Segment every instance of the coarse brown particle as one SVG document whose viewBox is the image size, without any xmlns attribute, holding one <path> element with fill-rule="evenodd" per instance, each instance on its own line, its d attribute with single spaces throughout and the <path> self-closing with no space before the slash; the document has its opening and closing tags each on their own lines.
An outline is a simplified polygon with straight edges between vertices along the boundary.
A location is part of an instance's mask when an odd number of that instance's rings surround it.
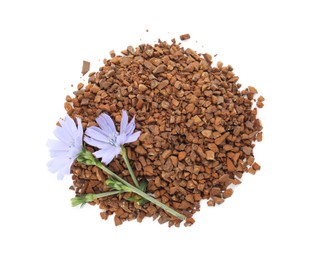
<svg viewBox="0 0 319 260">
<path fill-rule="evenodd" d="M 182 41 L 190 39 L 190 34 L 182 34 L 184 35 L 180 35 L 180 40 L 182 40 Z"/>
<path fill-rule="evenodd" d="M 255 162 L 256 163 L 252 164 L 252 168 L 256 171 L 260 170 L 261 168 L 259 164 Z"/>
<path fill-rule="evenodd" d="M 116 56 L 115 52 L 116 51 L 112 50 L 110 52 L 110 57 L 113 58 Z"/>
<path fill-rule="evenodd" d="M 226 189 L 223 194 L 223 198 L 225 198 L 223 199 L 231 197 L 233 193 L 233 189 L 229 188 L 230 189 Z"/>
<path fill-rule="evenodd" d="M 82 75 L 84 76 L 90 69 L 90 62 L 86 61 L 83 61 L 82 68 Z"/>
</svg>

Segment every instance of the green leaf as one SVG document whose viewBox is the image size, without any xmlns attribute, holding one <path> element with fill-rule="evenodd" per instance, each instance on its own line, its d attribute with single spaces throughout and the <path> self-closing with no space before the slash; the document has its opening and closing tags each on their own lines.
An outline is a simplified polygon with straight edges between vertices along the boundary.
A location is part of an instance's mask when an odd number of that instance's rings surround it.
<svg viewBox="0 0 319 260">
<path fill-rule="evenodd" d="M 131 202 L 135 202 L 139 200 L 139 198 L 134 197 L 130 197 L 125 199 Z"/>
<path fill-rule="evenodd" d="M 135 202 L 139 205 L 141 206 L 148 202 L 148 200 L 144 198 L 142 198 L 138 196 L 136 196 L 132 197 L 126 198 L 126 200 L 131 202 Z"/>
<path fill-rule="evenodd" d="M 79 205 L 83 205 L 81 204 L 86 203 L 85 198 L 84 196 L 77 196 L 71 199 L 71 203 L 72 207 L 78 206 Z"/>
<path fill-rule="evenodd" d="M 141 206 L 148 202 L 148 200 L 144 198 L 142 198 L 138 200 L 137 203 L 137 204 Z"/>
<path fill-rule="evenodd" d="M 144 192 L 145 192 L 148 184 L 148 181 L 145 179 L 143 179 L 140 185 L 140 189 Z"/>
</svg>

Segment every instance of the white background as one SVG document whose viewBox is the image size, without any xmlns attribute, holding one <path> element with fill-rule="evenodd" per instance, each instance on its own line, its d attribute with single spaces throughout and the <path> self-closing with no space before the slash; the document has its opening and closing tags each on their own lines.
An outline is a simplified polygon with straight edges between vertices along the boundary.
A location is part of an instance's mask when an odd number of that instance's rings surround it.
<svg viewBox="0 0 319 260">
<path fill-rule="evenodd" d="M 0 125 L 1 151 L 0 259 L 233 259 L 319 259 L 318 242 L 318 180 L 318 69 L 319 51 L 318 30 L 319 18 L 315 1 L 204 1 L 200 0 L 192 1 L 34 1 L 1 1 L 0 6 L 0 97 L 1 121 Z M 159 38 L 167 41 L 184 33 L 190 33 L 192 38 L 183 46 L 190 46 L 197 51 L 218 54 L 215 63 L 220 60 L 233 66 L 243 86 L 254 85 L 266 99 L 265 106 L 260 112 L 264 127 L 264 141 L 257 144 L 255 151 L 256 159 L 263 169 L 254 176 L 246 174 L 231 198 L 219 207 L 208 208 L 204 202 L 200 212 L 195 215 L 196 223 L 190 228 L 172 228 L 147 220 L 141 224 L 133 221 L 115 228 L 112 218 L 107 221 L 100 220 L 98 207 L 72 208 L 69 202 L 74 193 L 68 190 L 71 181 L 69 177 L 60 182 L 47 170 L 48 152 L 45 146 L 47 138 L 51 137 L 57 119 L 65 115 L 63 105 L 65 96 L 73 90 L 69 85 L 80 83 L 82 60 L 92 61 L 91 71 L 97 70 L 112 48 L 118 52 L 128 46 L 146 42 L 153 43 Z"/>
</svg>

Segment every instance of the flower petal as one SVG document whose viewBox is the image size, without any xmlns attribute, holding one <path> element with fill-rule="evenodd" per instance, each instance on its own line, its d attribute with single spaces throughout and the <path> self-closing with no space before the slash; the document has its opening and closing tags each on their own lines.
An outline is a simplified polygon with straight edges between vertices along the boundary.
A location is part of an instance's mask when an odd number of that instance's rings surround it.
<svg viewBox="0 0 319 260">
<path fill-rule="evenodd" d="M 124 110 L 122 110 L 122 117 L 120 127 L 120 134 L 124 134 L 126 133 L 126 129 L 128 124 L 128 115 L 126 111 Z"/>
<path fill-rule="evenodd" d="M 131 135 L 135 129 L 135 115 L 127 126 L 125 131 L 126 135 Z"/>
<path fill-rule="evenodd" d="M 60 141 L 56 140 L 49 139 L 46 144 L 49 148 L 51 150 L 67 150 L 68 148 L 68 146 L 64 143 Z"/>
<path fill-rule="evenodd" d="M 47 163 L 48 170 L 54 173 L 61 169 L 66 165 L 70 163 L 71 160 L 68 157 L 64 156 L 59 156 L 54 158 Z"/>
<path fill-rule="evenodd" d="M 76 118 L 77 122 L 77 134 L 76 138 L 77 140 L 81 140 L 82 142 L 83 136 L 83 129 L 82 125 L 81 120 L 80 118 Z"/>
<path fill-rule="evenodd" d="M 120 153 L 121 149 L 119 146 L 115 147 L 111 146 L 113 147 L 110 149 L 102 149 L 93 153 L 97 158 L 102 158 L 102 162 L 106 164 L 106 165 L 110 163 L 113 159 L 116 156 Z"/>
<path fill-rule="evenodd" d="M 57 175 L 57 179 L 61 180 L 63 179 L 65 175 L 69 175 L 71 170 L 71 167 L 73 162 L 70 163 L 66 165 L 61 169 L 59 170 Z"/>
<path fill-rule="evenodd" d="M 121 134 L 117 137 L 116 142 L 116 146 L 124 145 L 126 143 L 127 137 L 125 134 Z"/>
<path fill-rule="evenodd" d="M 83 139 L 79 140 L 80 139 L 76 140 L 75 144 L 73 148 L 76 152 L 78 155 L 83 149 Z"/>
<path fill-rule="evenodd" d="M 49 151 L 50 153 L 51 158 L 62 156 L 63 156 L 67 157 L 68 153 L 68 151 L 66 150 L 58 150 L 52 149 Z"/>
<path fill-rule="evenodd" d="M 53 134 L 54 132 L 54 134 L 59 140 L 67 145 L 69 145 L 73 140 L 72 136 L 70 136 L 68 132 L 63 129 L 62 127 L 58 126 L 57 126 L 54 131 Z"/>
<path fill-rule="evenodd" d="M 90 126 L 92 127 L 87 128 L 86 132 L 84 133 L 88 136 L 95 139 L 96 140 L 98 140 L 102 142 L 109 142 L 110 140 L 110 136 L 106 135 L 109 134 L 105 132 L 99 128 L 95 126 Z"/>
<path fill-rule="evenodd" d="M 66 115 L 64 120 L 60 119 L 59 122 L 61 126 L 61 130 L 64 132 L 64 136 L 66 136 L 69 138 L 66 140 L 71 141 L 69 140 L 74 140 L 75 136 L 77 136 L 77 129 L 74 120 L 67 115 Z"/>
<path fill-rule="evenodd" d="M 79 153 L 83 152 L 82 151 L 82 147 L 80 147 L 80 149 L 77 147 L 72 147 L 68 152 L 67 157 L 72 159 L 74 160 L 78 157 Z"/>
<path fill-rule="evenodd" d="M 64 120 L 62 124 L 60 119 L 60 123 L 62 127 L 66 129 L 71 136 L 75 136 L 77 132 L 77 128 L 74 120 L 68 115 L 66 115 Z"/>
<path fill-rule="evenodd" d="M 137 131 L 139 132 L 135 132 L 135 133 L 128 136 L 127 137 L 125 143 L 130 143 L 136 141 L 139 137 L 141 133 L 141 131 Z"/>
<path fill-rule="evenodd" d="M 113 147 L 111 144 L 91 138 L 87 136 L 85 136 L 84 139 L 85 142 L 90 145 L 96 147 L 100 149 L 109 149 Z"/>
<path fill-rule="evenodd" d="M 113 121 L 110 116 L 105 113 L 102 113 L 98 118 L 97 116 L 96 121 L 101 128 L 107 133 L 113 134 L 111 133 L 117 132 Z"/>
<path fill-rule="evenodd" d="M 77 117 L 76 119 L 77 121 L 77 131 L 79 135 L 83 135 L 83 129 L 81 119 Z"/>
</svg>

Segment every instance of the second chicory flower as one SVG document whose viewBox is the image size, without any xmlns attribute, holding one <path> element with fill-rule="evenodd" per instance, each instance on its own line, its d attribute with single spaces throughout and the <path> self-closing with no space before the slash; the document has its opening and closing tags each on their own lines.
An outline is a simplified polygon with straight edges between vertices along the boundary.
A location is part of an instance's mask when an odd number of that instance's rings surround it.
<svg viewBox="0 0 319 260">
<path fill-rule="evenodd" d="M 59 120 L 60 125 L 56 127 L 54 133 L 58 140 L 49 139 L 47 144 L 50 150 L 50 155 L 52 159 L 49 161 L 48 166 L 49 170 L 54 173 L 57 172 L 58 179 L 63 179 L 64 175 L 69 175 L 71 166 L 75 160 L 81 152 L 83 148 L 82 146 L 83 142 L 83 130 L 81 120 L 77 117 L 77 126 L 74 120 L 67 115 L 64 120 Z"/>
</svg>

